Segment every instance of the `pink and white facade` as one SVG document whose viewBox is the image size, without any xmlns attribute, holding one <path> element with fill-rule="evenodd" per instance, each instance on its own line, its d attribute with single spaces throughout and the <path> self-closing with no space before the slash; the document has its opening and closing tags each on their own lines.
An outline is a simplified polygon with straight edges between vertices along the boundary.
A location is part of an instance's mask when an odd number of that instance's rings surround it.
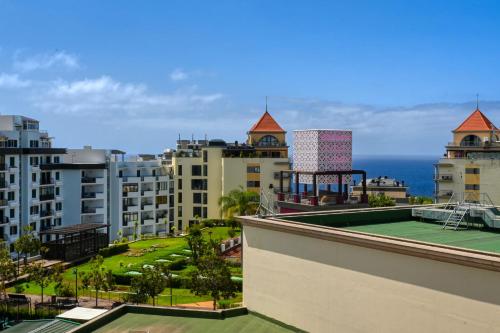
<svg viewBox="0 0 500 333">
<path fill-rule="evenodd" d="M 310 129 L 306 130 L 297 130 L 293 131 L 294 138 L 293 151 L 293 171 L 309 172 L 326 171 L 348 171 L 352 170 L 352 131 L 348 130 L 316 129 Z M 317 183 L 328 184 L 337 183 L 337 175 L 318 175 Z M 309 184 L 313 183 L 312 175 L 300 174 L 300 183 Z M 345 184 L 351 182 L 351 175 L 344 175 L 342 181 Z"/>
</svg>

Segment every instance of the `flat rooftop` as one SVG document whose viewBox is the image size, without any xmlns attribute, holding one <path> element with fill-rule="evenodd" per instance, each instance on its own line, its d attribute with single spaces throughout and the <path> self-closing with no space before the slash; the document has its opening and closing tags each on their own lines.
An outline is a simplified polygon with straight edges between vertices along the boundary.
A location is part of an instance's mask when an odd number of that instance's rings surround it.
<svg viewBox="0 0 500 333">
<path fill-rule="evenodd" d="M 252 314 L 223 319 L 194 318 L 144 314 L 132 313 L 128 313 L 94 331 L 96 333 L 114 333 L 135 331 L 142 332 L 158 333 L 163 332 L 173 332 L 180 333 L 184 332 L 201 333 L 209 332 L 230 333 L 236 332 L 249 333 L 270 332 L 268 333 L 293 332 L 286 328 Z"/>
<path fill-rule="evenodd" d="M 403 221 L 399 222 L 380 223 L 345 227 L 344 229 L 373 234 L 395 237 L 451 246 L 482 251 L 500 253 L 500 233 L 483 230 L 473 229 L 457 230 L 443 229 L 441 224 L 418 221 Z"/>
</svg>

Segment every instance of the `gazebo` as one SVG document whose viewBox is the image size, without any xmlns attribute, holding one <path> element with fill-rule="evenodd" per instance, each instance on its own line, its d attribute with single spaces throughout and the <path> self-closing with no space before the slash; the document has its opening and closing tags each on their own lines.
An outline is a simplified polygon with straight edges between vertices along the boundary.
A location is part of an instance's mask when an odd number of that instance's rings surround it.
<svg viewBox="0 0 500 333">
<path fill-rule="evenodd" d="M 43 245 L 48 250 L 45 256 L 48 259 L 57 259 L 65 261 L 71 261 L 97 254 L 100 249 L 109 246 L 109 224 L 91 223 L 86 224 L 81 224 L 41 231 L 39 234 Z M 49 235 L 51 240 L 43 242 L 43 235 Z M 106 232 L 101 231 L 106 227 Z"/>
</svg>

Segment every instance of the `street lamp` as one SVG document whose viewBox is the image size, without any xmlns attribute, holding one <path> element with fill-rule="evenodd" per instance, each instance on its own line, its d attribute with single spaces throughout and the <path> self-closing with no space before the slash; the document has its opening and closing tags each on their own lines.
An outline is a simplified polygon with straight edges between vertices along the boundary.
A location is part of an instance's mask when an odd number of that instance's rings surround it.
<svg viewBox="0 0 500 333">
<path fill-rule="evenodd" d="M 73 273 L 75 276 L 75 298 L 77 304 L 78 302 L 78 269 L 76 268 L 73 269 Z"/>
</svg>

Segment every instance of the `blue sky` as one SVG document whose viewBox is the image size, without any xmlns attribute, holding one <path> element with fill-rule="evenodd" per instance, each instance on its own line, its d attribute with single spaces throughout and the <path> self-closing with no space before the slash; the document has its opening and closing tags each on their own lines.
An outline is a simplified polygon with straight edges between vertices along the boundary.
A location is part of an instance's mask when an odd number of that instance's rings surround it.
<svg viewBox="0 0 500 333">
<path fill-rule="evenodd" d="M 354 130 L 354 152 L 360 154 L 441 154 L 451 135 L 449 131 L 474 109 L 476 92 L 480 94 L 480 108 L 500 126 L 500 43 L 500 4 L 493 1 L 343 1 L 65 1 L 36 2 L 0 0 L 0 112 L 6 114 L 23 114 L 40 119 L 43 127 L 56 137 L 57 146 L 78 147 L 88 144 L 98 147 L 123 149 L 131 153 L 143 152 L 154 153 L 173 146 L 178 135 L 243 140 L 246 131 L 263 111 L 265 96 L 269 95 L 269 110 L 287 130 L 310 128 L 346 128 Z"/>
</svg>

